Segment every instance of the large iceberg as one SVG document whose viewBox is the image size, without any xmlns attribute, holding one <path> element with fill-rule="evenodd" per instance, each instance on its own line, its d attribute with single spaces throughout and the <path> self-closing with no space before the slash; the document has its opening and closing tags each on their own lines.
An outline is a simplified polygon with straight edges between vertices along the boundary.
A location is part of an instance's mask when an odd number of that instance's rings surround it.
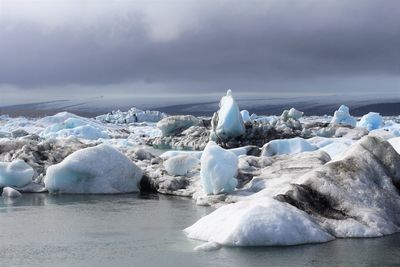
<svg viewBox="0 0 400 267">
<path fill-rule="evenodd" d="M 334 115 L 331 121 L 331 124 L 335 125 L 339 125 L 355 127 L 357 123 L 356 119 L 350 115 L 348 106 L 342 105 L 341 105 L 338 110 L 334 112 Z"/>
<path fill-rule="evenodd" d="M 209 195 L 212 194 L 228 193 L 234 190 L 237 184 L 235 176 L 237 172 L 238 160 L 237 156 L 232 152 L 224 149 L 220 147 L 214 142 L 210 141 L 207 145 L 202 154 L 201 159 L 201 169 L 200 173 L 204 192 Z"/>
<path fill-rule="evenodd" d="M 32 167 L 20 159 L 18 159 L 11 162 L 0 162 L 0 188 L 9 186 L 10 187 L 23 187 L 27 185 L 32 182 L 32 179 L 34 175 L 34 171 Z"/>
<path fill-rule="evenodd" d="M 219 139 L 225 140 L 243 135 L 245 132 L 244 122 L 238 106 L 232 95 L 231 90 L 227 90 L 226 96 L 223 96 L 220 102 L 220 107 L 219 112 L 215 113 L 212 121 L 213 127 L 214 132 Z"/>
<path fill-rule="evenodd" d="M 358 127 L 363 127 L 370 131 L 377 129 L 378 129 L 384 126 L 384 122 L 382 117 L 381 117 L 379 113 L 373 112 L 369 112 L 369 113 L 363 116 L 357 124 Z"/>
<path fill-rule="evenodd" d="M 288 154 L 293 154 L 308 151 L 312 151 L 317 149 L 318 148 L 311 144 L 306 140 L 302 138 L 298 137 L 294 138 L 277 140 L 273 140 L 264 145 L 262 149 L 261 156 L 270 156 Z"/>
<path fill-rule="evenodd" d="M 128 158 L 117 150 L 110 146 L 104 144 L 93 147 L 82 149 L 70 155 L 60 163 L 51 166 L 47 169 L 47 173 L 44 182 L 46 188 L 52 193 L 103 194 L 109 194 L 135 192 L 139 191 L 138 185 L 142 177 L 142 170 L 138 167 Z"/>
<path fill-rule="evenodd" d="M 308 243 L 326 242 L 335 238 L 331 235 L 320 226 L 306 213 L 297 209 L 293 206 L 270 198 L 262 198 L 252 201 L 243 201 L 221 207 L 212 213 L 202 218 L 193 225 L 184 230 L 189 238 L 197 239 L 229 246 L 261 246 L 284 245 L 292 245 Z"/>
</svg>

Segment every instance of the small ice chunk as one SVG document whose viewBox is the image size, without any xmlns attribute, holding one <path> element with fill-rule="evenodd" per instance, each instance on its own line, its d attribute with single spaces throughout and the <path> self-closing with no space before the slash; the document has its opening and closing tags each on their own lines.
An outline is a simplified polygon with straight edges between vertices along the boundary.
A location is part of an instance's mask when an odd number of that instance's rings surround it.
<svg viewBox="0 0 400 267">
<path fill-rule="evenodd" d="M 250 115 L 248 111 L 247 110 L 243 110 L 239 113 L 241 113 L 243 121 L 246 123 L 251 122 Z"/>
<path fill-rule="evenodd" d="M 278 155 L 287 154 L 289 155 L 307 151 L 313 151 L 317 149 L 317 147 L 311 144 L 306 140 L 302 138 L 298 137 L 290 139 L 273 140 L 264 145 L 262 149 L 261 156 L 273 156 Z"/>
<path fill-rule="evenodd" d="M 206 243 L 205 243 L 194 248 L 195 251 L 210 251 L 217 250 L 221 248 L 221 245 L 215 242 L 208 242 Z"/>
<path fill-rule="evenodd" d="M 341 105 L 338 110 L 334 112 L 334 115 L 331 121 L 331 124 L 336 125 L 341 125 L 355 127 L 357 123 L 356 119 L 350 115 L 348 106 L 342 105 Z"/>
<path fill-rule="evenodd" d="M 237 182 L 235 176 L 237 172 L 238 161 L 238 157 L 232 152 L 224 149 L 220 147 L 214 142 L 210 141 L 205 148 L 201 157 L 201 169 L 200 173 L 204 192 L 208 195 L 213 194 L 228 193 L 232 191 L 236 188 Z"/>
<path fill-rule="evenodd" d="M 142 176 L 142 170 L 137 166 L 128 158 L 117 150 L 110 146 L 102 144 L 97 146 L 83 149 L 77 151 L 65 158 L 61 163 L 53 165 L 48 168 L 44 183 L 46 188 L 50 193 L 107 194 L 135 192 L 139 191 L 138 185 Z"/>
<path fill-rule="evenodd" d="M 382 117 L 381 117 L 379 113 L 373 112 L 369 112 L 368 114 L 364 115 L 361 119 L 357 124 L 358 127 L 363 127 L 370 131 L 377 129 L 378 129 L 384 126 L 384 122 Z"/>
<path fill-rule="evenodd" d="M 177 176 L 178 175 L 183 176 L 187 174 L 199 161 L 198 159 L 189 155 L 177 155 L 179 156 L 172 157 L 167 160 L 164 162 L 164 166 L 169 175 Z"/>
<path fill-rule="evenodd" d="M 32 167 L 20 159 L 18 159 L 11 162 L 0 162 L 0 187 L 5 187 L 9 186 L 16 187 L 22 187 L 32 182 L 32 179 L 34 175 L 34 171 Z"/>
<path fill-rule="evenodd" d="M 258 246 L 291 245 L 310 243 L 326 242 L 335 239 L 319 225 L 306 213 L 286 203 L 281 202 L 271 198 L 263 197 L 250 201 L 241 201 L 236 203 L 223 206 L 210 214 L 202 218 L 193 225 L 184 230 L 188 237 L 191 238 L 231 246 Z"/>
<path fill-rule="evenodd" d="M 10 187 L 5 187 L 4 189 L 3 187 L 2 197 L 6 197 L 13 198 L 21 197 L 22 195 L 21 193 L 14 189 Z"/>
</svg>

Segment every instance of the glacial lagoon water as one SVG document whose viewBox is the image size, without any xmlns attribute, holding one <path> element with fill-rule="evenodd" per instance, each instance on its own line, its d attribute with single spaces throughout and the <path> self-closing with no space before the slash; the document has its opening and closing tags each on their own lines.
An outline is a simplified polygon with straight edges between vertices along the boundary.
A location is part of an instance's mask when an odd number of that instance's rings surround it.
<svg viewBox="0 0 400 267">
<path fill-rule="evenodd" d="M 341 239 L 323 244 L 306 245 L 286 247 L 236 248 L 224 248 L 208 252 L 197 252 L 192 249 L 202 242 L 187 239 L 181 230 L 213 210 L 208 207 L 195 206 L 190 199 L 156 195 L 131 194 L 127 195 L 71 195 L 55 196 L 44 194 L 24 194 L 20 199 L 0 199 L 0 266 L 22 265 L 27 266 L 242 266 L 400 266 L 400 234 L 380 238 L 368 239 Z"/>
</svg>

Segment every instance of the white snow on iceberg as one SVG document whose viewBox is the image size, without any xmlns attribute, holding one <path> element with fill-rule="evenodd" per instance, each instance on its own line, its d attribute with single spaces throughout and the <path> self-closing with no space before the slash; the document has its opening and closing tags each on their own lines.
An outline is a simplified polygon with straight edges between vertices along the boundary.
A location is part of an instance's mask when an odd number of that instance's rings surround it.
<svg viewBox="0 0 400 267">
<path fill-rule="evenodd" d="M 51 193 L 104 194 L 126 193 L 131 192 L 137 192 L 139 183 L 142 176 L 142 170 L 138 167 L 129 159 L 124 155 L 110 146 L 104 144 L 93 147 L 82 149 L 70 155 L 60 163 L 49 167 L 44 181 L 46 189 Z"/>
<path fill-rule="evenodd" d="M 269 198 L 261 198 L 253 201 L 243 201 L 223 206 L 210 214 L 202 218 L 193 225 L 184 230 L 189 238 L 231 246 L 261 246 L 284 245 L 292 245 L 310 243 L 326 242 L 335 239 L 322 228 L 306 213 L 288 204 Z"/>
</svg>

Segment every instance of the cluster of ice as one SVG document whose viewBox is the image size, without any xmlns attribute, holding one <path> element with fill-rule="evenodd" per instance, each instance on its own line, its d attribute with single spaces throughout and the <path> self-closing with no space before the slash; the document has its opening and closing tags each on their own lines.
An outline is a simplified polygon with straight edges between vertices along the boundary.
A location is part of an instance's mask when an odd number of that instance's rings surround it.
<svg viewBox="0 0 400 267">
<path fill-rule="evenodd" d="M 101 138 L 105 139 L 109 138 L 106 129 L 100 125 L 88 119 L 84 118 L 79 118 L 71 117 L 59 123 L 55 123 L 48 126 L 41 134 L 42 137 L 47 138 L 65 138 L 71 136 L 84 139 L 92 140 L 96 140 Z"/>
<path fill-rule="evenodd" d="M 178 155 L 168 159 L 164 162 L 164 166 L 169 175 L 171 175 L 175 176 L 179 175 L 183 176 L 187 174 L 199 161 L 197 158 L 190 155 Z"/>
<path fill-rule="evenodd" d="M 400 156 L 389 142 L 393 141 L 395 147 L 397 142 L 391 138 L 388 142 L 378 137 L 366 136 L 352 145 L 339 160 L 331 161 L 329 155 L 323 151 L 305 152 L 293 155 L 286 155 L 271 157 L 240 157 L 239 172 L 254 176 L 248 185 L 219 201 L 238 202 L 221 207 L 185 230 L 189 237 L 219 244 L 235 246 L 260 245 L 285 245 L 328 241 L 334 238 L 355 237 L 373 237 L 391 234 L 400 231 Z M 329 145 L 327 138 L 313 142 L 323 147 Z M 332 143 L 347 142 L 343 140 Z"/>
<path fill-rule="evenodd" d="M 381 117 L 379 113 L 373 112 L 369 112 L 369 113 L 363 116 L 357 124 L 358 127 L 363 127 L 370 131 L 377 129 L 378 129 L 384 126 L 384 122 L 382 117 Z"/>
<path fill-rule="evenodd" d="M 18 159 L 11 162 L 0 162 L 0 188 L 5 187 L 23 187 L 27 185 L 32 182 L 32 179 L 34 175 L 34 171 L 32 167 L 22 160 Z"/>
<path fill-rule="evenodd" d="M 331 124 L 335 125 L 339 125 L 355 127 L 357 123 L 356 119 L 350 115 L 348 106 L 342 105 L 341 105 L 338 110 L 337 109 L 334 113 L 334 115 L 331 121 Z"/>
<path fill-rule="evenodd" d="M 110 113 L 102 115 L 96 117 L 96 120 L 107 123 L 122 124 L 127 124 L 141 122 L 157 122 L 167 117 L 167 114 L 163 113 L 159 111 L 141 110 L 135 107 L 134 107 L 125 112 L 119 110 L 113 111 Z"/>
<path fill-rule="evenodd" d="M 312 151 L 317 149 L 318 148 L 314 146 L 304 139 L 299 137 L 294 138 L 278 140 L 273 140 L 264 145 L 262 149 L 261 156 L 272 156 L 286 154 L 293 154 L 308 151 Z"/>
<path fill-rule="evenodd" d="M 166 117 L 157 123 L 157 128 L 161 130 L 163 136 L 172 136 L 178 134 L 191 127 L 194 126 L 202 125 L 203 121 L 191 115 L 178 115 L 174 116 Z"/>
<path fill-rule="evenodd" d="M 286 203 L 280 202 L 271 198 L 262 198 L 252 201 L 243 201 L 221 207 L 214 212 L 202 218 L 193 225 L 184 230 L 189 238 L 197 239 L 224 245 L 233 246 L 261 246 L 284 245 L 294 245 L 308 243 L 326 242 L 335 239 L 319 225 L 306 213 Z"/>
<path fill-rule="evenodd" d="M 232 95 L 231 90 L 227 90 L 226 96 L 223 96 L 219 104 L 220 108 L 218 112 L 214 114 L 212 121 L 212 125 L 213 131 L 217 138 L 225 140 L 243 135 L 245 132 L 245 130 L 243 118 L 238 106 Z"/>
<path fill-rule="evenodd" d="M 107 145 L 100 145 L 84 149 L 75 152 L 66 158 L 60 163 L 49 167 L 44 181 L 45 186 L 50 193 L 93 194 L 111 194 L 133 192 L 137 192 L 139 183 L 142 176 L 142 170 L 138 167 L 128 158 L 117 150 Z"/>
<path fill-rule="evenodd" d="M 201 157 L 201 169 L 200 174 L 203 186 L 203 190 L 207 195 L 214 194 L 227 193 L 231 192 L 235 189 L 237 185 L 237 181 L 235 177 L 236 173 L 237 173 L 238 159 L 236 155 L 230 151 L 224 149 L 219 146 L 214 142 L 210 141 L 205 148 Z"/>
</svg>

